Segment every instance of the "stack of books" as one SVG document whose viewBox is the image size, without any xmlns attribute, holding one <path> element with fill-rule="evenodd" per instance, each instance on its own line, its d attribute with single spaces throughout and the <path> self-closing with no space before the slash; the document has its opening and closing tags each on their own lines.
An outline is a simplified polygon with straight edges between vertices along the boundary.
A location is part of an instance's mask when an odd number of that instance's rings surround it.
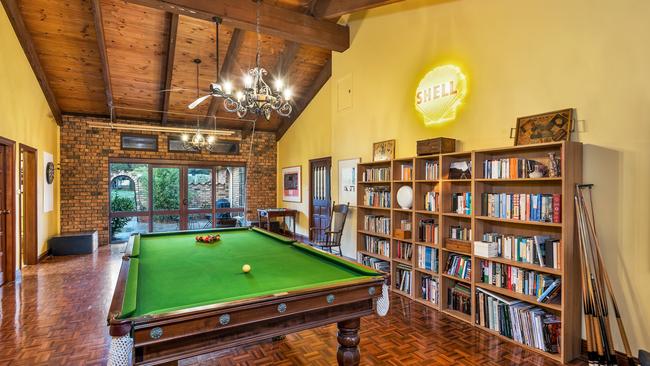
<svg viewBox="0 0 650 366">
<path fill-rule="evenodd" d="M 411 268 L 400 264 L 397 264 L 395 271 L 396 275 L 395 284 L 396 289 L 406 293 L 410 294 L 411 288 L 411 278 L 412 272 Z"/>
<path fill-rule="evenodd" d="M 405 181 L 414 179 L 413 178 L 413 166 L 410 164 L 405 164 L 401 165 L 401 180 Z"/>
<path fill-rule="evenodd" d="M 427 160 L 426 162 L 425 160 L 425 180 L 438 180 L 439 178 L 439 165 L 437 160 L 433 161 L 431 161 Z"/>
<path fill-rule="evenodd" d="M 390 187 L 386 186 L 380 186 L 378 187 L 365 187 L 364 192 L 363 205 L 367 206 L 374 207 L 390 208 L 391 202 L 391 198 Z"/>
<path fill-rule="evenodd" d="M 561 286 L 561 278 L 550 275 L 544 274 L 538 272 L 496 262 L 482 260 L 479 262 L 480 274 L 480 281 L 483 283 L 506 289 L 518 293 L 536 297 L 538 302 L 560 304 Z"/>
<path fill-rule="evenodd" d="M 476 294 L 476 303 L 477 309 L 475 323 L 489 329 L 518 342 L 541 350 L 550 353 L 560 353 L 560 345 L 561 323 L 559 317 L 530 304 L 494 294 L 478 287 Z"/>
<path fill-rule="evenodd" d="M 391 227 L 391 220 L 389 217 L 377 215 L 364 215 L 364 230 L 377 233 L 386 235 L 390 235 Z"/>
<path fill-rule="evenodd" d="M 384 272 L 390 272 L 390 262 L 386 261 L 369 256 L 358 253 L 358 261 L 362 264 L 370 267 L 376 270 Z"/>
<path fill-rule="evenodd" d="M 496 243 L 498 253 L 497 257 L 502 257 L 505 259 L 557 269 L 561 269 L 560 252 L 560 240 L 552 238 L 546 235 L 526 236 L 505 235 L 497 233 L 485 233 L 482 238 L 484 242 Z"/>
<path fill-rule="evenodd" d="M 397 245 L 396 246 L 396 253 L 397 258 L 405 260 L 410 261 L 412 257 L 412 244 L 405 242 L 398 241 Z"/>
<path fill-rule="evenodd" d="M 529 177 L 529 173 L 535 171 L 537 166 L 541 166 L 540 172 L 549 169 L 543 164 L 537 161 L 523 158 L 506 158 L 508 159 L 485 160 L 483 163 L 483 173 L 485 178 L 490 179 L 516 179 L 527 178 Z"/>
<path fill-rule="evenodd" d="M 432 192 L 426 192 L 424 200 L 424 207 L 426 211 L 437 212 L 439 211 L 439 193 L 434 191 L 430 191 Z"/>
<path fill-rule="evenodd" d="M 499 257 L 499 248 L 498 244 L 493 242 L 475 241 L 474 244 L 474 255 L 486 258 Z"/>
<path fill-rule="evenodd" d="M 418 267 L 424 269 L 435 272 L 438 272 L 439 263 L 438 254 L 438 250 L 434 248 L 423 246 L 418 246 Z"/>
<path fill-rule="evenodd" d="M 471 293 L 470 286 L 464 283 L 456 282 L 454 286 L 450 286 L 447 290 L 448 300 L 448 308 L 457 311 L 464 313 L 471 316 Z"/>
<path fill-rule="evenodd" d="M 423 275 L 421 278 L 421 291 L 420 295 L 423 300 L 431 302 L 434 304 L 439 304 L 439 285 L 438 280 L 433 278 L 429 275 Z"/>
<path fill-rule="evenodd" d="M 371 236 L 364 236 L 365 243 L 365 250 L 370 253 L 378 254 L 386 257 L 390 257 L 390 240 L 380 238 Z"/>
<path fill-rule="evenodd" d="M 561 223 L 561 194 L 529 194 L 507 193 L 482 193 L 481 215 L 498 218 L 518 220 Z"/>
<path fill-rule="evenodd" d="M 429 243 L 439 244 L 439 234 L 438 225 L 435 221 L 435 219 L 426 219 L 424 220 L 420 220 L 418 229 L 419 233 L 419 241 Z"/>
<path fill-rule="evenodd" d="M 457 254 L 449 254 L 447 261 L 445 272 L 449 275 L 468 280 L 470 279 L 471 271 L 471 257 Z"/>
<path fill-rule="evenodd" d="M 466 192 L 464 193 L 452 193 L 452 212 L 459 214 L 471 215 L 471 192 Z"/>
<path fill-rule="evenodd" d="M 471 240 L 472 236 L 472 232 L 471 228 L 465 228 L 461 226 L 450 226 L 449 233 L 449 238 L 451 239 L 469 241 L 467 240 Z"/>
<path fill-rule="evenodd" d="M 390 174 L 390 167 L 383 167 L 381 168 L 370 168 L 365 170 L 362 174 L 362 182 L 388 181 L 391 179 Z"/>
</svg>

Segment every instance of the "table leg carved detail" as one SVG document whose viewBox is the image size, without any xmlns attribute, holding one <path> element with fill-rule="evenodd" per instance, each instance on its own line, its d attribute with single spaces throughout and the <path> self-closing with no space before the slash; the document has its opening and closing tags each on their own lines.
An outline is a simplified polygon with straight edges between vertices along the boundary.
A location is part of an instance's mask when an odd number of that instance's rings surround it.
<svg viewBox="0 0 650 366">
<path fill-rule="evenodd" d="M 355 366 L 360 364 L 360 354 L 358 346 L 360 342 L 359 332 L 360 324 L 360 318 L 356 318 L 354 319 L 346 320 L 338 323 L 338 333 L 337 338 L 339 345 L 337 355 L 337 361 L 340 366 Z"/>
</svg>

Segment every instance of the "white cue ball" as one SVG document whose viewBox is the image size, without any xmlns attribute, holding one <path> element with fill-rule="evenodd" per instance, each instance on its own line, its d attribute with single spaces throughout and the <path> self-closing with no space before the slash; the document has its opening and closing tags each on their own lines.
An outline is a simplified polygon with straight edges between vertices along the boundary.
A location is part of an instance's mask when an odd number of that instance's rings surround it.
<svg viewBox="0 0 650 366">
<path fill-rule="evenodd" d="M 248 264 L 244 264 L 242 267 L 242 271 L 245 273 L 249 273 L 251 269 L 251 266 Z"/>
</svg>

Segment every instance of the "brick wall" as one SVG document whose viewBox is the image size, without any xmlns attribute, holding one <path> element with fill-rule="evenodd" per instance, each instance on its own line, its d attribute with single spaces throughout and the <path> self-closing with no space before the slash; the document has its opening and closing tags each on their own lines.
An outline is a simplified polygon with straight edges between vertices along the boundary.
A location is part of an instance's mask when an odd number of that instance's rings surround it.
<svg viewBox="0 0 650 366">
<path fill-rule="evenodd" d="M 264 132 L 256 132 L 254 136 L 254 150 L 249 163 L 250 137 L 242 141 L 239 155 L 218 155 L 205 152 L 199 153 L 167 152 L 167 133 L 141 133 L 158 135 L 158 152 L 120 150 L 120 131 L 88 127 L 87 122 L 94 121 L 106 122 L 106 120 L 86 117 L 65 116 L 60 132 L 61 194 L 61 232 L 68 232 L 98 230 L 99 234 L 100 244 L 107 244 L 109 236 L 109 198 L 108 194 L 109 174 L 109 159 L 116 158 L 151 159 L 212 162 L 217 163 L 245 163 L 248 168 L 248 181 L 246 189 L 249 220 L 256 217 L 256 208 L 261 207 L 274 207 L 276 200 L 276 142 L 274 133 Z M 130 123 L 120 119 L 119 123 Z"/>
</svg>

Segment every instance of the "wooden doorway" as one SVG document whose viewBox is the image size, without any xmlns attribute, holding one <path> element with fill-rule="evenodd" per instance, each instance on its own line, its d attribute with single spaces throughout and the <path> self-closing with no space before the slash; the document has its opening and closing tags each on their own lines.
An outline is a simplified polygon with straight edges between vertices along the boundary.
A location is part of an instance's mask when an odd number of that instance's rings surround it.
<svg viewBox="0 0 650 366">
<path fill-rule="evenodd" d="M 30 265 L 37 264 L 38 260 L 37 235 L 38 230 L 37 191 L 37 150 L 26 145 L 20 144 L 20 209 L 20 233 L 21 265 Z"/>
<path fill-rule="evenodd" d="M 15 225 L 14 196 L 15 192 L 14 167 L 14 154 L 15 144 L 13 141 L 0 137 L 0 286 L 15 279 Z"/>
<path fill-rule="evenodd" d="M 309 177 L 309 228 L 310 226 L 309 240 L 319 240 L 314 235 L 311 229 L 324 228 L 329 225 L 331 218 L 331 157 L 310 160 L 309 164 L 310 168 Z"/>
</svg>

